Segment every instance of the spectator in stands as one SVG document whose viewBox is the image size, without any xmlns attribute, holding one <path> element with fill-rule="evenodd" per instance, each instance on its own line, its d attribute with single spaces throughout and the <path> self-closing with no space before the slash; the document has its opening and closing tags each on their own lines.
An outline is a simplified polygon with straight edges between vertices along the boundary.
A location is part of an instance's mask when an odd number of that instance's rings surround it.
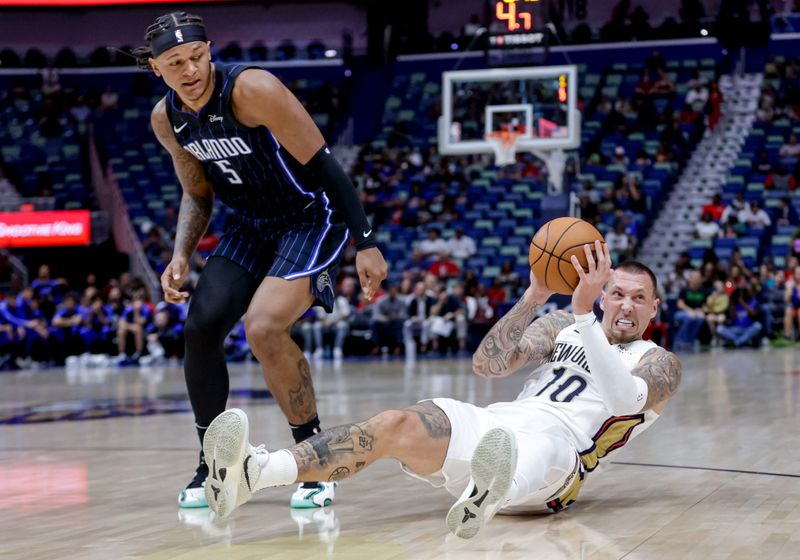
<svg viewBox="0 0 800 560">
<path fill-rule="evenodd" d="M 797 341 L 795 326 L 800 322 L 800 266 L 794 266 L 792 275 L 787 281 L 785 287 L 785 295 L 784 300 L 785 304 L 784 319 L 784 337 L 790 341 Z"/>
<path fill-rule="evenodd" d="M 621 165 L 627 168 L 629 161 L 624 147 L 620 145 L 617 145 L 614 151 L 614 155 L 612 160 L 612 164 Z"/>
<path fill-rule="evenodd" d="M 17 335 L 23 346 L 22 354 L 25 361 L 19 365 L 30 366 L 34 362 L 45 363 L 52 360 L 54 353 L 53 341 L 47 319 L 39 307 L 39 300 L 33 296 L 33 290 L 29 287 L 24 289 L 16 298 L 16 304 L 12 313 L 16 320 L 11 320 L 17 327 Z"/>
<path fill-rule="evenodd" d="M 84 349 L 84 344 L 80 334 L 80 329 L 84 319 L 78 308 L 78 295 L 73 292 L 69 292 L 64 297 L 61 303 L 56 310 L 51 322 L 51 331 L 53 335 L 56 361 L 63 366 L 65 357 L 81 354 Z"/>
<path fill-rule="evenodd" d="M 673 270 L 668 275 L 665 282 L 665 290 L 668 299 L 676 299 L 681 291 L 687 286 L 689 274 L 692 269 L 689 254 L 683 251 L 679 256 L 675 263 Z"/>
<path fill-rule="evenodd" d="M 436 302 L 431 309 L 432 318 L 431 323 L 432 344 L 434 348 L 443 354 L 447 352 L 449 344 L 455 337 L 459 350 L 464 350 L 466 346 L 467 326 L 463 287 L 460 283 L 453 287 L 453 293 L 449 294 L 443 286 L 440 290 Z"/>
<path fill-rule="evenodd" d="M 749 344 L 757 345 L 763 327 L 759 321 L 759 312 L 758 303 L 748 284 L 736 290 L 731 298 L 732 304 L 729 309 L 729 319 L 725 324 L 718 327 L 717 332 L 719 338 L 730 343 L 737 348 Z"/>
<path fill-rule="evenodd" d="M 406 356 L 414 355 L 416 348 L 415 336 L 419 336 L 420 340 L 420 353 L 426 353 L 430 342 L 431 310 L 436 301 L 434 298 L 426 294 L 425 282 L 418 281 L 414 286 L 412 297 L 407 300 L 407 318 L 404 323 L 403 330 L 403 334 Z"/>
<path fill-rule="evenodd" d="M 739 213 L 745 209 L 747 205 L 742 191 L 738 191 L 729 205 L 725 208 L 721 217 L 722 223 L 728 223 L 733 216 L 738 220 Z"/>
<path fill-rule="evenodd" d="M 166 302 L 160 302 L 156 307 L 156 312 L 152 324 L 148 329 L 147 335 L 149 359 L 142 358 L 142 363 L 151 362 L 158 362 L 164 359 L 182 359 L 184 355 L 184 326 L 186 315 L 186 306 L 182 304 L 170 304 Z"/>
<path fill-rule="evenodd" d="M 385 356 L 391 352 L 398 356 L 402 351 L 401 342 L 403 338 L 403 328 L 406 317 L 406 306 L 398 294 L 398 289 L 397 285 L 392 285 L 385 296 L 380 298 L 375 305 L 374 323 L 377 346 L 375 353 L 380 352 Z"/>
<path fill-rule="evenodd" d="M 760 207 L 760 203 L 755 200 L 750 202 L 749 208 L 746 208 L 739 213 L 738 220 L 753 229 L 759 229 L 768 227 L 772 224 L 771 219 L 765 210 Z"/>
<path fill-rule="evenodd" d="M 428 258 L 442 253 L 443 252 L 447 252 L 448 248 L 447 242 L 440 237 L 441 231 L 437 228 L 433 227 L 428 230 L 428 238 L 420 242 L 417 248 L 417 253 L 424 258 Z"/>
<path fill-rule="evenodd" d="M 662 141 L 656 154 L 656 163 L 666 163 L 671 162 L 675 160 L 675 154 L 672 148 L 669 143 Z"/>
<path fill-rule="evenodd" d="M 675 85 L 674 83 L 668 74 L 664 69 L 660 69 L 657 74 L 657 78 L 651 90 L 652 95 L 670 95 L 675 92 Z"/>
<path fill-rule="evenodd" d="M 697 79 L 691 86 L 685 97 L 685 103 L 689 105 L 694 112 L 698 113 L 702 113 L 704 112 L 709 99 L 709 91 L 704 82 Z"/>
<path fill-rule="evenodd" d="M 494 310 L 485 293 L 485 287 L 481 284 L 473 284 L 468 290 L 465 300 L 466 314 L 468 325 L 468 346 L 470 350 L 477 346 L 495 322 L 495 315 Z"/>
<path fill-rule="evenodd" d="M 651 73 L 646 69 L 642 74 L 642 75 L 639 81 L 635 86 L 635 94 L 640 97 L 645 97 L 649 96 L 652 92 L 655 84 L 653 82 L 651 78 Z"/>
<path fill-rule="evenodd" d="M 705 322 L 705 314 L 703 310 L 709 291 L 703 287 L 703 277 L 699 271 L 691 271 L 687 287 L 680 292 L 677 302 L 677 309 L 675 316 L 677 331 L 674 337 L 676 349 L 691 349 L 697 339 L 698 334 Z"/>
<path fill-rule="evenodd" d="M 722 198 L 720 194 L 716 194 L 712 197 L 712 201 L 708 204 L 704 205 L 702 209 L 702 215 L 709 213 L 714 221 L 719 222 L 723 221 L 722 216 L 726 209 L 726 205 L 722 202 Z"/>
<path fill-rule="evenodd" d="M 448 249 L 449 255 L 463 266 L 463 262 L 475 255 L 476 251 L 475 241 L 469 236 L 465 235 L 463 228 L 457 227 L 453 238 L 448 241 Z"/>
<path fill-rule="evenodd" d="M 117 92 L 113 90 L 112 86 L 110 84 L 101 96 L 100 99 L 100 109 L 104 111 L 109 110 L 116 110 L 118 106 L 119 96 Z"/>
<path fill-rule="evenodd" d="M 123 314 L 120 318 L 117 325 L 117 340 L 119 357 L 118 365 L 131 365 L 138 364 L 144 350 L 145 340 L 145 335 L 152 321 L 152 312 L 145 301 L 145 297 L 143 291 L 136 291 L 133 296 L 131 303 L 127 305 Z M 134 339 L 134 352 L 129 358 L 127 354 L 128 338 L 130 334 Z"/>
<path fill-rule="evenodd" d="M 717 327 L 725 323 L 728 318 L 728 310 L 730 303 L 730 297 L 726 291 L 724 283 L 720 281 L 715 281 L 713 285 L 713 289 L 706 300 L 704 307 L 706 321 L 713 341 L 716 342 L 716 337 Z"/>
<path fill-rule="evenodd" d="M 779 151 L 779 155 L 782 157 L 789 157 L 797 159 L 800 154 L 800 144 L 798 141 L 797 135 L 793 132 L 789 136 L 788 141 L 782 145 Z"/>
<path fill-rule="evenodd" d="M 721 117 L 721 109 L 724 98 L 716 80 L 715 80 L 710 83 L 708 110 L 708 126 L 711 131 L 714 131 Z"/>
<path fill-rule="evenodd" d="M 796 186 L 796 181 L 794 176 L 789 174 L 788 169 L 782 164 L 778 164 L 763 182 L 766 189 L 784 190 L 794 190 Z"/>
<path fill-rule="evenodd" d="M 507 296 L 512 296 L 514 292 L 521 284 L 521 279 L 519 274 L 514 270 L 512 261 L 506 260 L 501 265 L 501 267 L 497 277 L 499 281 L 506 291 Z"/>
<path fill-rule="evenodd" d="M 761 150 L 758 154 L 754 167 L 757 172 L 764 175 L 768 174 L 772 172 L 772 164 L 770 159 L 769 154 L 766 150 Z"/>
<path fill-rule="evenodd" d="M 83 314 L 83 322 L 80 330 L 80 334 L 87 351 L 91 354 L 111 354 L 113 337 L 115 333 L 114 326 L 114 312 L 113 307 L 104 303 L 102 295 L 95 293 L 91 298 Z"/>
<path fill-rule="evenodd" d="M 720 231 L 720 227 L 718 223 L 714 221 L 711 212 L 705 211 L 702 216 L 700 222 L 698 222 L 695 228 L 695 236 L 700 239 L 713 239 L 717 237 Z"/>
<path fill-rule="evenodd" d="M 626 260 L 631 257 L 634 245 L 632 238 L 625 232 L 625 225 L 623 221 L 619 220 L 615 223 L 614 230 L 606 234 L 605 239 L 612 257 L 613 262 L 618 263 Z"/>
<path fill-rule="evenodd" d="M 433 274 L 438 278 L 443 279 L 455 278 L 459 276 L 461 272 L 459 268 L 450 257 L 447 251 L 443 251 L 437 255 L 437 259 L 432 262 L 427 271 Z"/>
<path fill-rule="evenodd" d="M 325 337 L 333 335 L 332 357 L 336 361 L 341 360 L 344 354 L 343 349 L 349 330 L 352 313 L 350 303 L 344 295 L 339 294 L 334 301 L 332 312 L 328 313 L 321 307 L 316 307 L 317 320 L 312 325 L 315 344 L 315 348 L 313 356 L 315 360 L 323 359 L 325 352 Z"/>
<path fill-rule="evenodd" d="M 778 226 L 796 225 L 800 224 L 800 218 L 789 197 L 784 197 L 779 200 L 779 205 L 775 212 L 775 221 Z"/>
<path fill-rule="evenodd" d="M 682 125 L 693 125 L 697 123 L 700 117 L 699 113 L 695 111 L 691 105 L 687 103 L 683 107 L 680 112 L 678 118 L 678 122 Z"/>
<path fill-rule="evenodd" d="M 36 118 L 41 135 L 48 138 L 53 138 L 61 136 L 64 130 L 61 122 L 62 114 L 53 97 L 45 97 L 42 102 L 41 106 L 38 108 Z"/>
</svg>

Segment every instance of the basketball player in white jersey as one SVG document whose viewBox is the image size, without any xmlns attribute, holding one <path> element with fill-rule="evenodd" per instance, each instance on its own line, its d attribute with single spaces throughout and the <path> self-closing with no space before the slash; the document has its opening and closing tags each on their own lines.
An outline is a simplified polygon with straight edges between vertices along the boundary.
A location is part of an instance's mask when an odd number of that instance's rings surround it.
<svg viewBox="0 0 800 560">
<path fill-rule="evenodd" d="M 613 271 L 607 245 L 585 245 L 588 272 L 572 257 L 580 279 L 572 298 L 573 312 L 557 311 L 532 321 L 552 294 L 534 279 L 521 300 L 490 330 L 473 357 L 474 372 L 488 378 L 506 376 L 527 366 L 535 368 L 517 399 L 481 407 L 446 398 L 435 398 L 404 409 L 382 412 L 367 421 L 329 429 L 291 448 L 272 452 L 249 445 L 247 416 L 235 408 L 218 416 L 207 431 L 204 446 L 211 468 L 207 488 L 210 507 L 224 517 L 262 488 L 309 480 L 337 480 L 351 476 L 382 457 L 398 459 L 407 473 L 444 488 L 459 498 L 446 517 L 450 531 L 463 538 L 472 538 L 495 513 L 557 512 L 575 501 L 583 485 L 609 453 L 625 444 L 655 421 L 680 383 L 682 365 L 673 354 L 641 338 L 658 307 L 654 274 L 641 263 L 626 262 Z M 599 295 L 603 321 L 597 320 L 592 308 Z"/>
</svg>

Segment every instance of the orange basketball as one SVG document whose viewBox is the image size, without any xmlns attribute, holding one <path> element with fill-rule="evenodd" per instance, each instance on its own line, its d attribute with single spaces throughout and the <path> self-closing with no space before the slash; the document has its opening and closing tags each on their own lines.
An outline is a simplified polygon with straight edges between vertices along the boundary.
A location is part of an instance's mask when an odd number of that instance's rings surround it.
<svg viewBox="0 0 800 560">
<path fill-rule="evenodd" d="M 532 240 L 529 255 L 529 260 L 532 271 L 537 280 L 549 289 L 561 294 L 571 295 L 578 283 L 580 277 L 569 259 L 575 254 L 586 271 L 588 266 L 583 246 L 596 240 L 604 242 L 602 234 L 588 222 L 573 217 L 563 217 L 549 221 L 537 231 Z"/>
</svg>

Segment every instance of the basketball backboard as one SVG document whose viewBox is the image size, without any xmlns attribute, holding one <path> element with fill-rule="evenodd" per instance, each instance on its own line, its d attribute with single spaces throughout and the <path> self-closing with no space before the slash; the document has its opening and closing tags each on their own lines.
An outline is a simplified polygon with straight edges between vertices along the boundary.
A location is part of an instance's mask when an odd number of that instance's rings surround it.
<svg viewBox="0 0 800 560">
<path fill-rule="evenodd" d="M 438 151 L 445 155 L 493 153 L 492 145 L 485 136 L 496 131 L 511 130 L 523 133 L 516 144 L 516 151 L 547 151 L 575 148 L 580 144 L 580 115 L 577 109 L 577 71 L 575 66 L 552 66 L 443 72 L 442 80 L 442 113 L 438 129 Z"/>
</svg>

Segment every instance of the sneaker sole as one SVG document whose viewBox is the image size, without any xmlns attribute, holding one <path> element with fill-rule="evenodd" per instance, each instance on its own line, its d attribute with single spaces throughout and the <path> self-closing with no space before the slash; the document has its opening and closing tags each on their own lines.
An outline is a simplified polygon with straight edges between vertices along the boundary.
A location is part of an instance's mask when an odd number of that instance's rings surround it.
<svg viewBox="0 0 800 560">
<path fill-rule="evenodd" d="M 206 481 L 205 494 L 208 505 L 219 517 L 227 517 L 236 507 L 237 494 L 242 472 L 242 464 L 248 443 L 248 418 L 240 409 L 231 409 L 222 413 L 211 423 L 204 437 L 203 448 L 209 468 L 209 474 Z"/>
<path fill-rule="evenodd" d="M 205 498 L 194 501 L 182 501 L 179 496 L 178 504 L 180 508 L 187 509 L 207 508 L 208 506 L 207 499 Z"/>
<path fill-rule="evenodd" d="M 517 451 L 515 438 L 512 432 L 504 427 L 492 428 L 482 437 L 473 454 L 470 465 L 471 481 L 474 485 L 474 489 L 468 498 L 457 501 L 448 512 L 446 520 L 449 531 L 464 540 L 474 537 L 491 517 L 486 518 L 488 512 L 494 513 L 496 504 L 505 498 L 512 484 L 517 461 Z"/>
</svg>

